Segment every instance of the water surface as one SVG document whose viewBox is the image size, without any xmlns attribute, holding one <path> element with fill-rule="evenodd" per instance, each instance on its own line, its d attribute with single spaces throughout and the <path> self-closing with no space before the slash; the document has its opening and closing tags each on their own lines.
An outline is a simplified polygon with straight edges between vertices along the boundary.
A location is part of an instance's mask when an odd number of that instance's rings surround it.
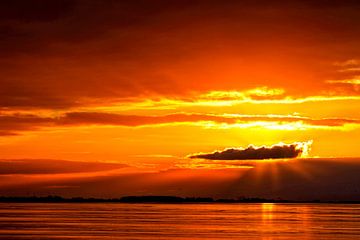
<svg viewBox="0 0 360 240">
<path fill-rule="evenodd" d="M 360 239 L 360 205 L 344 204 L 153 204 L 83 203 L 79 204 L 63 203 L 0 203 L 0 239 L 7 239 L 142 239 L 262 239 L 266 240 L 277 239 Z"/>
</svg>

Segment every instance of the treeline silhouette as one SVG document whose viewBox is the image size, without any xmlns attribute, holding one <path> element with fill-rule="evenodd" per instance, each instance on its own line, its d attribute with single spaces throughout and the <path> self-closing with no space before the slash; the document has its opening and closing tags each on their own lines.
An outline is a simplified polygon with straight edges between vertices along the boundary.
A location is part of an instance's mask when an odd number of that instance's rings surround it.
<svg viewBox="0 0 360 240">
<path fill-rule="evenodd" d="M 65 198 L 60 196 L 48 195 L 50 196 L 40 197 L 35 196 L 25 197 L 10 197 L 4 196 L 0 197 L 0 202 L 27 203 L 173 203 L 177 204 L 186 203 L 356 203 L 360 203 L 360 201 L 323 201 L 319 200 L 303 201 L 298 201 L 278 199 L 269 199 L 259 198 L 245 197 L 234 199 L 215 199 L 208 197 L 189 197 L 167 196 L 127 196 L 119 198 L 87 198 L 79 197 Z"/>
</svg>

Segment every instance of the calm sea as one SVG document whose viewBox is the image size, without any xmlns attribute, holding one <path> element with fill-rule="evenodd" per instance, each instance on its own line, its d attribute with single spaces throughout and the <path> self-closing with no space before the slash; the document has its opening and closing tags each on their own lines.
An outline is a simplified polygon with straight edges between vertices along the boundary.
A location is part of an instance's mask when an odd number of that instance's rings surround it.
<svg viewBox="0 0 360 240">
<path fill-rule="evenodd" d="M 115 204 L 105 204 L 101 203 L 87 204 L 10 203 L 0 203 L 0 239 L 7 239 L 142 239 L 282 239 L 360 239 L 360 205 L 324 204 Z"/>
</svg>

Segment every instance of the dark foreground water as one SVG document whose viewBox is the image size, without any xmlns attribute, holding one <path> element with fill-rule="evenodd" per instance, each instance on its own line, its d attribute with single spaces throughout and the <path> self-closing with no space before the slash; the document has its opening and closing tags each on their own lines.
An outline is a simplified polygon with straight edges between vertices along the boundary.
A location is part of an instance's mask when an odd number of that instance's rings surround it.
<svg viewBox="0 0 360 240">
<path fill-rule="evenodd" d="M 360 239 L 360 205 L 324 204 L 115 204 L 74 204 L 8 203 L 0 203 L 0 239 L 7 239 L 142 239 L 267 239 Z"/>
</svg>

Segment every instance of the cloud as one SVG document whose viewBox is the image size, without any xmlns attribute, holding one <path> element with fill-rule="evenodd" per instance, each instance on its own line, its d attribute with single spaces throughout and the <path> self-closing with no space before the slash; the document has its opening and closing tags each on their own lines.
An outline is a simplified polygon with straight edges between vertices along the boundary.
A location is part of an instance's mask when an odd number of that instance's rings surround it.
<svg viewBox="0 0 360 240">
<path fill-rule="evenodd" d="M 345 84 L 356 85 L 360 85 L 360 76 L 357 76 L 351 79 L 334 80 L 330 80 L 326 81 L 327 83 L 336 84 Z"/>
<path fill-rule="evenodd" d="M 82 162 L 65 160 L 47 159 L 0 159 L 0 175 L 21 174 L 49 174 L 72 173 L 77 173 L 92 172 L 113 170 L 128 167 L 127 165 L 118 163 L 92 162 Z"/>
<path fill-rule="evenodd" d="M 71 10 L 74 6 L 76 1 L 72 0 L 51 1 L 41 0 L 33 0 L 29 1 L 25 0 L 15 0 L 11 1 L 2 1 L 0 11 L 0 20 L 11 20 L 21 22 L 27 22 L 31 21 L 35 22 L 39 21 L 49 22 L 60 19 L 66 16 Z"/>
<path fill-rule="evenodd" d="M 296 92 L 313 94 L 320 91 L 322 86 L 313 82 L 330 71 L 322 62 L 349 58 L 348 54 L 358 55 L 357 41 L 360 35 L 356 27 L 360 21 L 357 8 L 359 3 L 352 1 L 335 1 L 338 3 L 315 4 L 308 1 L 291 1 L 291 3 L 269 3 L 265 1 L 162 1 L 77 1 L 16 0 L 0 2 L 0 108 L 42 108 L 53 109 L 77 106 L 87 106 L 91 103 L 101 104 L 130 97 L 188 97 L 188 92 L 205 92 L 215 90 L 241 90 L 270 83 L 275 87 L 289 88 Z M 253 97 L 262 98 L 275 97 L 256 93 Z M 299 79 L 289 82 L 289 78 L 299 75 Z M 332 41 L 334 34 L 338 40 L 336 44 Z M 316 56 L 325 56 L 320 62 Z M 288 71 L 282 71 L 285 65 Z M 300 45 L 303 51 L 298 51 Z"/>
<path fill-rule="evenodd" d="M 222 101 L 232 101 L 236 100 L 240 101 L 259 100 L 268 100 L 283 99 L 284 97 L 285 90 L 280 88 L 271 88 L 265 86 L 249 89 L 242 91 L 213 91 L 203 94 L 202 93 L 199 97 L 200 100 L 206 100 L 215 101 L 213 100 Z"/>
<path fill-rule="evenodd" d="M 256 127 L 261 127 L 270 129 L 289 130 L 324 129 L 341 129 L 350 126 L 356 126 L 360 124 L 360 119 L 332 118 L 325 118 L 315 119 L 292 115 L 250 115 L 228 114 L 202 114 L 194 113 L 190 114 L 182 113 L 163 115 L 131 115 L 102 112 L 67 112 L 63 114 L 52 116 L 43 116 L 32 114 L 23 114 L 19 113 L 13 114 L 0 114 L 0 136 L 8 136 L 17 135 L 22 132 L 27 131 L 36 131 L 48 128 L 67 127 L 98 125 L 98 126 L 105 125 L 131 127 L 147 126 L 163 124 L 169 124 L 186 123 L 195 124 L 206 127 L 221 128 L 239 127 L 243 128 Z"/>
<path fill-rule="evenodd" d="M 196 114 L 186 114 L 182 113 L 156 116 L 125 115 L 112 113 L 90 112 L 71 112 L 58 119 L 60 124 L 68 124 L 72 125 L 81 124 L 104 124 L 113 125 L 132 126 L 136 126 L 158 124 L 168 123 L 185 122 L 212 121 L 216 122 L 229 123 L 235 123 L 237 119 L 233 119 L 229 117 L 218 115 Z"/>
<path fill-rule="evenodd" d="M 252 123 L 256 122 L 260 124 L 266 122 L 279 124 L 296 123 L 300 123 L 304 125 L 319 127 L 341 127 L 347 124 L 360 124 L 360 119 L 332 118 L 328 118 L 314 119 L 306 117 L 287 115 L 257 115 L 217 114 L 204 114 L 192 113 L 190 114 L 182 113 L 163 115 L 127 115 L 114 113 L 94 112 L 69 112 L 55 118 L 45 118 L 37 121 L 40 123 L 45 123 L 48 125 L 66 126 L 87 125 L 107 125 L 132 127 L 161 124 L 184 123 L 213 122 L 213 123 L 231 125 Z M 34 123 L 33 114 L 28 121 Z M 20 123 L 25 122 L 22 119 Z"/>
<path fill-rule="evenodd" d="M 307 155 L 309 148 L 313 142 L 311 141 L 307 142 L 298 142 L 290 144 L 284 144 L 280 143 L 269 147 L 264 146 L 260 147 L 255 147 L 251 145 L 246 148 L 229 148 L 222 151 L 217 151 L 210 153 L 200 153 L 194 154 L 187 156 L 190 158 L 198 158 L 212 160 L 255 160 L 272 159 L 291 158 L 295 158 L 303 155 Z"/>
<path fill-rule="evenodd" d="M 18 132 L 37 130 L 44 127 L 53 125 L 54 123 L 54 119 L 47 117 L 42 117 L 37 115 L 31 114 L 3 114 L 3 116 L 0 112 L 0 136 L 7 136 L 18 135 Z"/>
</svg>

